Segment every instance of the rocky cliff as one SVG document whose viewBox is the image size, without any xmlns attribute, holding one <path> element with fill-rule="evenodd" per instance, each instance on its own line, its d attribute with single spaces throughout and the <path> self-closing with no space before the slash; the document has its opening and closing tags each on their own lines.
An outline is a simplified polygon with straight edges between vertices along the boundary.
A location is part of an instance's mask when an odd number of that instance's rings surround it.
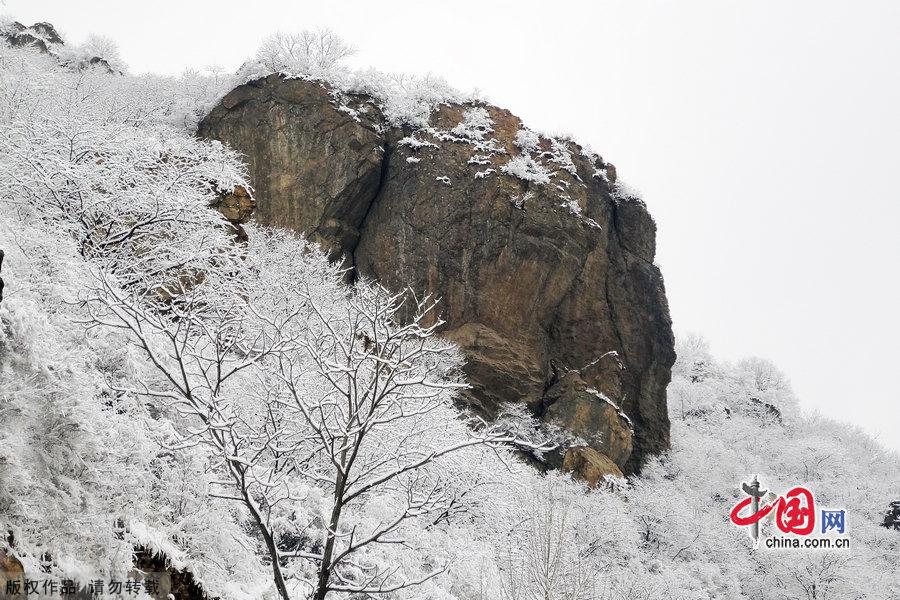
<svg viewBox="0 0 900 600">
<path fill-rule="evenodd" d="M 341 94 L 322 83 L 273 75 L 234 88 L 200 124 L 199 135 L 228 143 L 246 155 L 255 191 L 257 221 L 302 232 L 354 266 L 359 274 L 377 279 L 393 291 L 409 288 L 441 297 L 445 336 L 460 344 L 468 358 L 467 374 L 472 387 L 466 399 L 483 414 L 493 416 L 502 402 L 523 402 L 544 419 L 559 422 L 575 436 L 565 462 L 613 473 L 635 471 L 646 456 L 669 448 L 666 390 L 674 360 L 673 339 L 661 272 L 654 264 L 655 226 L 643 203 L 618 189 L 614 167 L 573 142 L 538 136 L 507 110 L 483 104 L 444 104 L 432 111 L 427 126 L 395 125 L 386 119 L 375 99 L 364 95 Z"/>
<path fill-rule="evenodd" d="M 95 55 L 89 51 L 79 51 L 66 46 L 64 41 L 52 24 L 45 22 L 38 22 L 28 27 L 17 21 L 0 22 L 0 40 L 4 41 L 14 48 L 32 48 L 42 53 L 51 55 L 63 66 L 71 69 L 80 71 L 93 68 L 99 68 L 111 74 L 122 74 L 120 70 L 114 67 L 106 58 Z"/>
</svg>

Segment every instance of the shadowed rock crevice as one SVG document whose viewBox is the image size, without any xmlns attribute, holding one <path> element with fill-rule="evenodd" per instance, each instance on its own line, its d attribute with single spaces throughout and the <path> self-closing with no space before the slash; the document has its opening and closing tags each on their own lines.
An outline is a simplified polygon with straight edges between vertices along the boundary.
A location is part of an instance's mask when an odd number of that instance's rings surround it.
<svg viewBox="0 0 900 600">
<path fill-rule="evenodd" d="M 471 386 L 464 400 L 482 415 L 493 416 L 504 402 L 521 402 L 571 431 L 585 431 L 590 447 L 627 473 L 638 469 L 645 456 L 668 449 L 670 432 L 664 395 L 674 357 L 674 343 L 661 274 L 654 264 L 655 226 L 642 201 L 619 194 L 613 166 L 571 141 L 545 138 L 530 131 L 509 111 L 485 104 L 439 105 L 425 128 L 393 127 L 384 117 L 375 98 L 337 93 L 323 83 L 272 75 L 235 88 L 199 125 L 200 136 L 221 140 L 246 155 L 257 203 L 255 218 L 261 223 L 291 228 L 324 245 L 332 255 L 396 292 L 407 288 L 442 299 L 443 335 L 460 345 L 467 358 L 466 373 Z M 622 364 L 604 359 L 579 375 L 579 385 L 547 382 L 551 362 L 561 375 L 580 369 L 611 350 L 617 352 Z M 606 461 L 582 449 L 570 456 L 569 465 L 582 465 L 596 473 Z M 634 438 L 613 448 L 608 433 Z"/>
<path fill-rule="evenodd" d="M 351 268 L 349 276 L 351 282 L 358 278 L 360 273 L 356 257 L 356 252 L 359 245 L 359 241 L 364 234 L 367 221 L 373 207 L 377 202 L 383 188 L 387 176 L 393 150 L 390 144 L 385 142 L 383 146 L 383 154 L 379 181 L 370 201 L 356 228 L 359 233 L 355 243 L 348 247 L 346 251 L 346 258 Z"/>
</svg>

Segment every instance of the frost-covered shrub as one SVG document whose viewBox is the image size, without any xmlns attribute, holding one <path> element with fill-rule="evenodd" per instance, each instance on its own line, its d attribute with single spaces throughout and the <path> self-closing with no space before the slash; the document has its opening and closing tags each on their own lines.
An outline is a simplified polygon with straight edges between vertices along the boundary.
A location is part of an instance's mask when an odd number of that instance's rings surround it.
<svg viewBox="0 0 900 600">
<path fill-rule="evenodd" d="M 60 45 L 54 49 L 62 64 L 78 69 L 86 69 L 92 66 L 107 67 L 111 72 L 122 74 L 127 71 L 127 65 L 121 56 L 117 45 L 111 38 L 91 33 L 81 45 Z"/>
<path fill-rule="evenodd" d="M 235 152 L 218 143 L 198 140 L 161 122 L 161 111 L 153 100 L 143 101 L 139 95 L 118 94 L 124 90 L 119 78 L 96 72 L 78 76 L 61 71 L 34 78 L 29 62 L 16 61 L 14 70 L 3 71 L 0 112 L 4 120 L 0 161 L 0 184 L 10 198 L 18 199 L 21 218 L 46 220 L 69 233 L 82 257 L 108 263 L 125 281 L 150 268 L 156 275 L 154 290 L 182 276 L 203 271 L 227 258 L 233 247 L 220 214 L 210 207 L 219 194 L 233 190 L 236 185 L 248 186 L 245 171 Z"/>
<path fill-rule="evenodd" d="M 0 34 L 6 34 L 11 33 L 15 31 L 15 20 L 7 14 L 0 14 Z"/>
<path fill-rule="evenodd" d="M 292 34 L 277 33 L 267 38 L 254 57 L 242 66 L 237 76 L 241 82 L 266 76 L 273 73 L 281 73 L 286 76 L 323 81 L 334 89 L 337 103 L 342 104 L 342 94 L 358 93 L 370 95 L 378 104 L 390 124 L 425 127 L 431 113 L 438 104 L 475 100 L 474 94 L 464 94 L 454 89 L 442 78 L 431 75 L 421 76 L 387 73 L 373 69 L 351 71 L 344 62 L 356 49 L 329 30 L 307 31 Z"/>
<path fill-rule="evenodd" d="M 632 482 L 627 510 L 643 528 L 647 556 L 659 558 L 661 570 L 683 574 L 678 578 L 686 591 L 693 581 L 711 598 L 754 597 L 761 594 L 783 599 L 802 597 L 813 582 L 825 597 L 887 598 L 898 594 L 898 567 L 884 562 L 886 548 L 900 549 L 900 539 L 882 537 L 878 531 L 879 501 L 898 485 L 897 455 L 878 446 L 860 430 L 799 411 L 787 381 L 767 360 L 749 359 L 733 364 L 715 361 L 702 337 L 688 336 L 677 341 L 678 358 L 669 391 L 669 413 L 672 424 L 672 451 L 646 466 L 640 479 Z M 816 495 L 817 505 L 839 505 L 855 516 L 854 541 L 867 536 L 873 542 L 857 546 L 853 553 L 830 550 L 806 553 L 796 561 L 785 561 L 778 551 L 748 551 L 750 543 L 745 533 L 727 523 L 727 513 L 740 498 L 740 484 L 758 473 L 769 488 L 778 492 L 805 483 Z M 870 582 L 863 587 L 856 574 L 865 571 Z M 675 505 L 667 501 L 672 498 L 684 499 Z"/>
<path fill-rule="evenodd" d="M 548 184 L 551 180 L 551 173 L 542 165 L 536 161 L 530 156 L 525 154 L 521 154 L 512 158 L 500 168 L 503 172 L 514 176 L 525 181 L 540 184 Z"/>
<path fill-rule="evenodd" d="M 209 498 L 207 456 L 201 452 L 175 455 L 164 448 L 172 433 L 169 422 L 156 418 L 137 392 L 142 383 L 153 379 L 143 360 L 118 332 L 95 328 L 85 332 L 81 324 L 90 318 L 78 300 L 92 276 L 68 231 L 43 220 L 20 219 L 15 211 L 6 211 L 0 223 L 0 247 L 5 248 L 4 275 L 8 291 L 0 307 L 0 413 L 6 425 L 0 435 L 0 529 L 11 534 L 14 553 L 31 573 L 47 569 L 51 577 L 68 577 L 84 582 L 98 578 L 124 578 L 131 568 L 132 550 L 136 546 L 165 551 L 175 567 L 190 569 L 215 595 L 252 600 L 267 583 L 258 557 L 248 547 L 242 517 L 229 503 Z M 16 198 L 4 195 L 0 201 L 5 206 Z"/>
<path fill-rule="evenodd" d="M 529 129 L 521 129 L 516 133 L 515 144 L 522 153 L 511 158 L 506 164 L 501 167 L 502 171 L 525 181 L 538 184 L 549 184 L 554 174 L 534 157 L 540 155 L 540 136 L 535 132 Z M 549 156 L 555 156 L 552 152 Z"/>
<path fill-rule="evenodd" d="M 476 141 L 480 141 L 484 140 L 485 136 L 493 132 L 493 127 L 494 123 L 487 110 L 482 107 L 475 107 L 464 112 L 462 121 L 449 131 L 452 134 L 462 138 Z"/>
<path fill-rule="evenodd" d="M 550 142 L 551 146 L 551 150 L 546 155 L 550 161 L 558 165 L 564 170 L 577 179 L 579 179 L 571 154 L 565 141 L 555 138 L 551 138 Z"/>
<path fill-rule="evenodd" d="M 580 206 L 576 200 L 570 198 L 566 198 L 564 203 L 560 205 L 567 209 L 572 214 L 576 216 L 582 216 L 582 210 Z"/>
<path fill-rule="evenodd" d="M 341 82 L 336 83 L 347 92 L 368 94 L 377 101 L 389 123 L 396 126 L 411 125 L 418 127 L 426 127 L 431 113 L 438 105 L 446 103 L 459 103 L 472 100 L 472 95 L 459 92 L 447 83 L 443 78 L 432 75 L 420 76 L 385 73 L 371 68 L 355 73 L 341 86 Z"/>
<path fill-rule="evenodd" d="M 528 129 L 522 129 L 517 132 L 515 140 L 515 144 L 525 153 L 536 152 L 539 148 L 540 137 L 537 133 Z"/>
</svg>

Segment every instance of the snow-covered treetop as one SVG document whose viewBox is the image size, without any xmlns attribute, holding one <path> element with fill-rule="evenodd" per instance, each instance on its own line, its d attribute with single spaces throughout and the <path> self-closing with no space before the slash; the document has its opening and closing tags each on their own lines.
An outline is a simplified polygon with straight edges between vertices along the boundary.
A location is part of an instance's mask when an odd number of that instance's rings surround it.
<svg viewBox="0 0 900 600">
<path fill-rule="evenodd" d="M 277 32 L 266 39 L 254 56 L 239 69 L 238 80 L 246 81 L 277 73 L 290 77 L 294 77 L 325 82 L 338 91 L 349 94 L 366 94 L 376 100 L 390 124 L 425 126 L 432 110 L 441 103 L 470 101 L 476 99 L 475 94 L 464 94 L 453 88 L 442 79 L 431 75 L 419 76 L 387 73 L 373 69 L 354 71 L 344 61 L 355 53 L 355 48 L 328 29 L 295 33 Z"/>
<path fill-rule="evenodd" d="M 331 80 L 337 78 L 340 71 L 347 71 L 343 61 L 355 53 L 355 48 L 328 29 L 321 29 L 317 31 L 306 30 L 299 33 L 289 33 L 277 32 L 268 37 L 259 48 L 253 60 L 246 67 L 257 66 L 270 73 L 281 72 L 305 78 Z"/>
</svg>

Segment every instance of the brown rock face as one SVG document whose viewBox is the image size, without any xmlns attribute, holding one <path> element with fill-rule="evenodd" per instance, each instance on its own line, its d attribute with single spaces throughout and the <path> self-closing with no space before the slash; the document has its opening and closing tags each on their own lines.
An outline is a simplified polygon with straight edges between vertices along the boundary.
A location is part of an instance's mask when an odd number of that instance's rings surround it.
<svg viewBox="0 0 900 600">
<path fill-rule="evenodd" d="M 257 199 L 264 198 L 256 207 L 255 218 L 263 223 L 303 231 L 307 237 L 334 251 L 336 257 L 356 247 L 359 237 L 358 229 L 378 190 L 384 157 L 384 140 L 376 130 L 378 122 L 356 121 L 333 105 L 329 91 L 320 84 L 272 76 L 238 88 L 226 96 L 213 114 L 217 116 L 214 127 L 212 114 L 202 126 L 205 136 L 217 138 L 216 131 L 221 132 L 221 138 L 246 155 Z"/>
<path fill-rule="evenodd" d="M 560 423 L 570 432 L 588 443 L 592 449 L 599 450 L 621 469 L 625 466 L 633 451 L 633 433 L 630 420 L 614 403 L 597 390 L 591 387 L 575 372 L 566 374 L 546 391 L 544 398 L 544 416 L 546 420 Z"/>
<path fill-rule="evenodd" d="M 164 555 L 155 553 L 143 547 L 137 547 L 134 554 L 134 570 L 129 573 L 129 577 L 138 580 L 148 579 L 155 582 L 159 593 L 154 597 L 165 598 L 176 598 L 180 600 L 207 600 L 208 596 L 190 571 L 179 571 L 172 566 Z"/>
<path fill-rule="evenodd" d="M 248 242 L 248 237 L 242 225 L 249 221 L 256 207 L 256 201 L 244 187 L 238 185 L 229 193 L 220 195 L 212 207 L 217 209 L 229 223 L 236 240 L 240 242 Z"/>
<path fill-rule="evenodd" d="M 432 113 L 428 127 L 419 129 L 391 127 L 371 98 L 339 96 L 320 83 L 271 76 L 236 88 L 201 122 L 199 135 L 225 142 L 247 156 L 257 204 L 256 220 L 301 231 L 391 289 L 432 293 L 441 298 L 446 334 L 467 352 L 471 405 L 490 416 L 502 401 L 524 401 L 539 414 L 590 434 L 580 437 L 615 440 L 595 449 L 614 455 L 614 464 L 635 471 L 644 457 L 669 447 L 669 426 L 664 395 L 674 357 L 674 344 L 661 274 L 654 264 L 655 226 L 641 201 L 616 193 L 614 168 L 572 142 L 546 139 L 526 130 L 519 119 L 507 111 L 488 105 L 444 105 Z M 581 369 L 609 350 L 617 352 L 624 369 L 613 360 L 601 360 L 580 374 L 581 390 L 553 391 L 557 374 Z M 632 420 L 634 439 L 625 433 L 619 413 L 599 397 L 610 398 Z"/>
<path fill-rule="evenodd" d="M 609 476 L 621 478 L 623 474 L 616 464 L 604 454 L 590 447 L 572 447 L 566 451 L 563 461 L 563 470 L 572 473 L 574 477 L 584 480 L 591 488 L 595 487 L 604 477 Z"/>
<path fill-rule="evenodd" d="M 228 221 L 235 225 L 242 224 L 248 222 L 255 208 L 255 201 L 247 190 L 241 186 L 235 186 L 233 191 L 220 197 L 214 205 Z"/>
<path fill-rule="evenodd" d="M 4 593 L 11 590 L 24 590 L 25 585 L 24 582 L 25 575 L 22 563 L 7 549 L 0 548 L 0 593 Z"/>
</svg>

